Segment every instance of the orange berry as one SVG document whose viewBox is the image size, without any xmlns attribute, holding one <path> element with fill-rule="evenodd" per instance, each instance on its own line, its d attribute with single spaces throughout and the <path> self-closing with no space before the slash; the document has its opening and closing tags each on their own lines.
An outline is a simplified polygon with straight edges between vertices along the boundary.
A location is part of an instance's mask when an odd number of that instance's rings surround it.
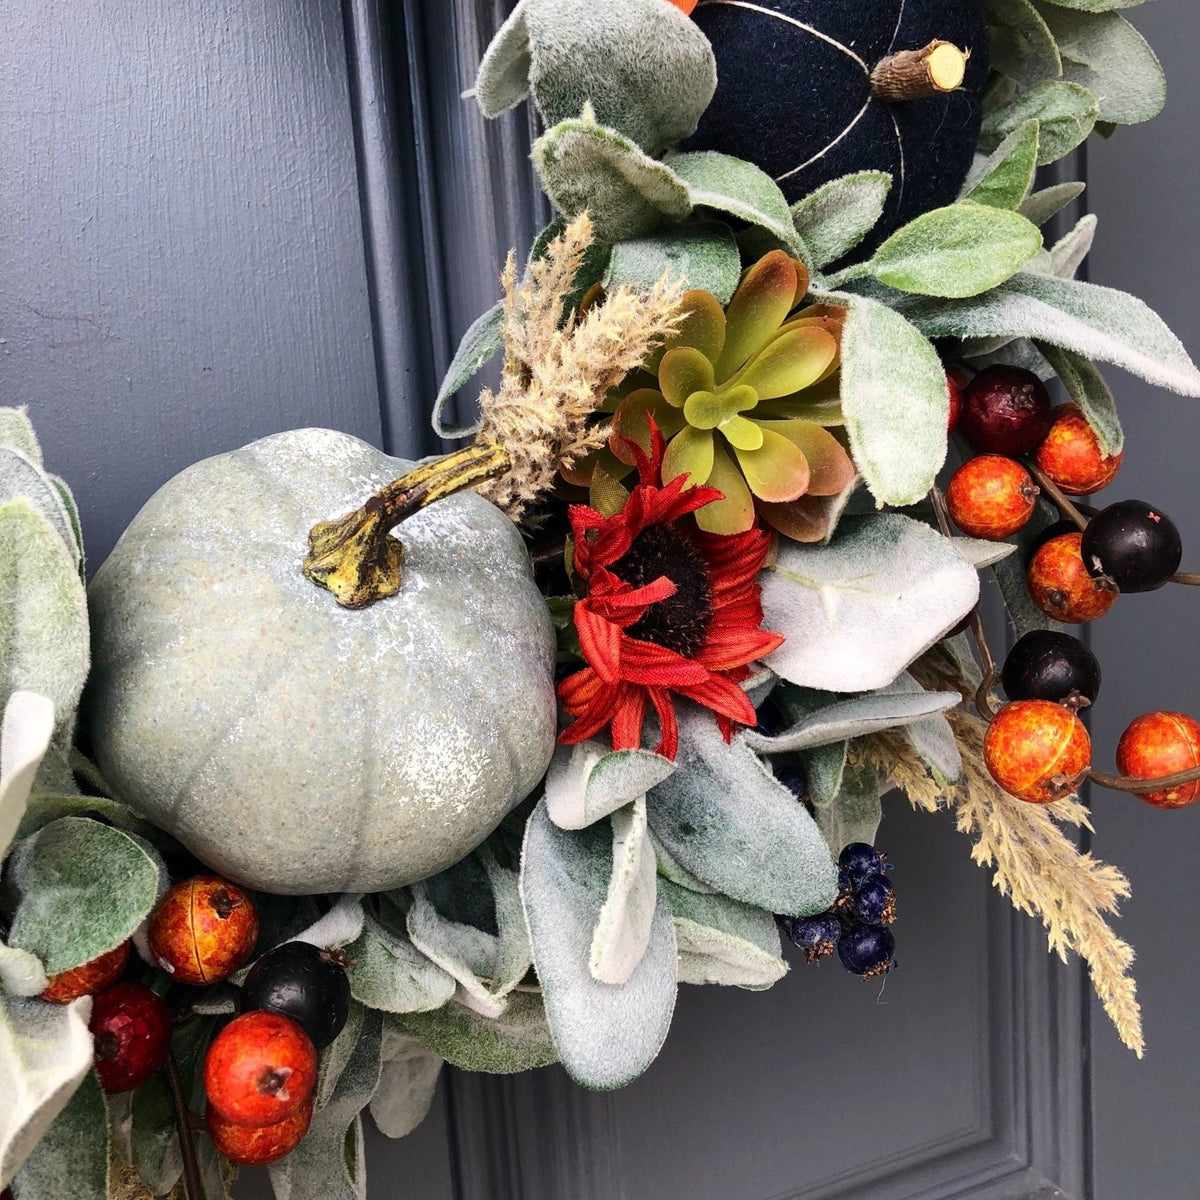
<svg viewBox="0 0 1200 1200">
<path fill-rule="evenodd" d="M 1069 495 L 1085 495 L 1104 489 L 1117 474 L 1123 461 L 1123 453 L 1106 457 L 1096 435 L 1077 404 L 1066 404 L 1054 410 L 1050 432 L 1036 451 L 1037 464 L 1053 482 Z"/>
<path fill-rule="evenodd" d="M 690 15 L 696 6 L 698 0 L 670 0 L 686 14 Z"/>
<path fill-rule="evenodd" d="M 1134 719 L 1123 733 L 1118 745 L 1116 757 L 1118 769 L 1121 773 L 1136 779 L 1151 779 L 1188 770 L 1200 765 L 1200 722 L 1183 713 L 1160 711 L 1145 714 Z M 1186 806 L 1200 798 L 1200 781 L 1158 792 L 1138 793 L 1140 799 L 1158 807 L 1173 808 Z"/>
<path fill-rule="evenodd" d="M 1092 577 L 1084 565 L 1080 550 L 1082 535 L 1076 532 L 1063 534 L 1048 541 L 1037 550 L 1029 566 L 1027 577 L 1031 597 L 1040 608 L 1050 616 L 1064 623 L 1079 624 L 1090 622 L 1106 614 L 1117 599 L 1118 592 L 1109 582 Z"/>
<path fill-rule="evenodd" d="M 263 1127 L 250 1127 L 234 1123 L 223 1118 L 210 1104 L 206 1108 L 206 1123 L 209 1134 L 217 1150 L 229 1160 L 240 1165 L 262 1165 L 277 1161 L 295 1149 L 308 1131 L 313 1111 L 313 1100 L 311 1096 L 294 1114 L 277 1123 Z"/>
<path fill-rule="evenodd" d="M 1026 524 L 1033 513 L 1038 492 L 1028 472 L 1015 460 L 1000 455 L 983 455 L 968 460 L 955 472 L 948 485 L 946 497 L 950 513 L 957 525 L 970 536 L 990 540 L 1001 540 L 1014 534 Z"/>
<path fill-rule="evenodd" d="M 95 995 L 116 981 L 123 972 L 130 954 L 130 943 L 128 939 L 114 949 L 80 966 L 63 971 L 49 977 L 47 987 L 41 994 L 42 999 L 54 1003 L 65 1004 L 85 995 Z"/>
<path fill-rule="evenodd" d="M 1091 762 L 1091 743 L 1086 729 L 1075 713 L 1060 705 L 1046 700 L 1024 700 L 1007 703 L 998 711 L 987 730 L 984 746 L 985 762 L 993 778 L 1005 791 L 1023 800 L 1036 803 L 1047 803 L 1063 798 L 1077 790 Z"/>
<path fill-rule="evenodd" d="M 310 1100 L 316 1083 L 318 1060 L 314 1044 L 295 1021 L 276 1013 L 255 1010 L 235 1018 L 221 1030 L 208 1049 L 204 1066 L 204 1086 L 209 1105 L 227 1122 L 260 1128 L 287 1120 Z"/>
<path fill-rule="evenodd" d="M 257 939 L 258 923 L 255 907 L 248 894 L 234 884 L 215 876 L 198 876 L 173 886 L 158 904 L 150 919 L 148 937 L 151 953 L 160 967 L 180 982 L 195 985 L 206 985 L 225 979 L 248 961 Z"/>
</svg>

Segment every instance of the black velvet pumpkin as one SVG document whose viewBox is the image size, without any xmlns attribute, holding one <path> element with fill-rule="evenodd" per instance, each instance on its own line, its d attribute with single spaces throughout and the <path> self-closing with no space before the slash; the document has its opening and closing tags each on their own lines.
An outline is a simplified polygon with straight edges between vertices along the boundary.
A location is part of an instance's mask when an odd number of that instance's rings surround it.
<svg viewBox="0 0 1200 1200">
<path fill-rule="evenodd" d="M 886 210 L 866 252 L 899 225 L 921 213 L 953 201 L 970 167 L 980 128 L 980 92 L 988 73 L 987 33 L 978 0 L 735 0 L 700 0 L 693 17 L 712 43 L 718 68 L 717 93 L 685 149 L 720 151 L 753 161 L 777 180 L 791 203 L 825 182 L 856 171 L 881 169 L 894 177 Z M 897 50 L 920 50 L 934 40 L 948 41 L 970 53 L 962 86 L 952 93 L 889 103 L 872 95 L 868 76 L 879 61 Z"/>
</svg>

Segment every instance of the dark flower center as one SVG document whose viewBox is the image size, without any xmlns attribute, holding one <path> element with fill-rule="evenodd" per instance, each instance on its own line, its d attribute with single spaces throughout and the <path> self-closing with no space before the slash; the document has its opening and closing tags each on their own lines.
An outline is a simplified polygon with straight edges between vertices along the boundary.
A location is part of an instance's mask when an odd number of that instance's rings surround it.
<svg viewBox="0 0 1200 1200">
<path fill-rule="evenodd" d="M 625 630 L 629 636 L 665 647 L 687 658 L 693 658 L 703 645 L 712 619 L 712 590 L 707 568 L 698 547 L 686 531 L 661 525 L 646 527 L 636 538 L 627 553 L 611 569 L 618 578 L 636 588 L 649 584 L 664 576 L 676 585 L 676 592 L 668 599 L 651 605 L 638 621 Z"/>
</svg>

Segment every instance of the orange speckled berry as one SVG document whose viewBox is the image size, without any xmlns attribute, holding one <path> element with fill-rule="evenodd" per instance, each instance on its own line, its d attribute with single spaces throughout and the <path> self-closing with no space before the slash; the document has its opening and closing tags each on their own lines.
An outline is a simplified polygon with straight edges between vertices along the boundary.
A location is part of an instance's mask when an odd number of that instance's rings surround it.
<svg viewBox="0 0 1200 1200">
<path fill-rule="evenodd" d="M 1101 490 L 1111 482 L 1118 472 L 1123 460 L 1123 453 L 1105 457 L 1095 433 L 1077 405 L 1069 404 L 1058 407 L 1052 415 L 1054 419 L 1049 433 L 1036 452 L 1036 461 L 1041 470 L 1068 495 L 1085 495 Z"/>
<path fill-rule="evenodd" d="M 999 541 L 1016 533 L 1027 523 L 1033 512 L 1038 491 L 1027 471 L 1013 459 L 997 455 L 983 455 L 968 460 L 955 473 L 948 486 L 946 497 L 949 510 L 956 524 L 971 537 Z"/>
<path fill-rule="evenodd" d="M 1067 708 L 1046 700 L 1024 700 L 1007 703 L 998 712 L 987 730 L 984 747 L 985 762 L 995 781 L 1010 794 L 1034 803 L 1049 803 L 1076 791 L 1090 763 L 1091 747 L 1089 735 L 1079 718 Z"/>
<path fill-rule="evenodd" d="M 312 1096 L 292 1115 L 280 1122 L 263 1127 L 249 1127 L 231 1122 L 223 1118 L 211 1105 L 207 1106 L 206 1123 L 209 1134 L 217 1150 L 232 1162 L 241 1165 L 262 1165 L 274 1162 L 290 1153 L 301 1141 L 309 1128 L 313 1111 Z"/>
<path fill-rule="evenodd" d="M 696 6 L 698 0 L 669 0 L 686 14 L 690 15 Z"/>
<path fill-rule="evenodd" d="M 49 977 L 47 987 L 41 994 L 41 998 L 49 1002 L 65 1004 L 85 995 L 94 995 L 103 990 L 118 979 L 124 970 L 130 954 L 130 942 L 127 940 L 112 950 L 80 966 L 63 971 Z"/>
<path fill-rule="evenodd" d="M 1145 714 L 1134 719 L 1121 737 L 1116 756 L 1119 772 L 1137 779 L 1151 779 L 1188 770 L 1200 765 L 1200 722 L 1183 713 L 1160 711 Z M 1187 806 L 1200 798 L 1200 781 L 1158 792 L 1139 793 L 1139 798 L 1157 807 L 1171 808 Z"/>
<path fill-rule="evenodd" d="M 1027 578 L 1031 597 L 1045 613 L 1064 623 L 1081 624 L 1095 620 L 1107 613 L 1117 599 L 1118 592 L 1107 581 L 1094 579 L 1086 569 L 1081 554 L 1082 535 L 1077 532 L 1063 534 L 1048 541 L 1038 549 L 1030 564 Z"/>
<path fill-rule="evenodd" d="M 312 1042 L 296 1022 L 282 1015 L 266 1011 L 252 1011 L 235 1018 L 212 1041 L 205 1060 L 204 1085 L 208 1101 L 220 1117 L 236 1124 L 259 1127 L 276 1124 L 295 1113 L 310 1097 L 316 1082 L 317 1054 Z"/>
<path fill-rule="evenodd" d="M 225 979 L 248 961 L 257 939 L 258 925 L 256 910 L 249 896 L 240 888 L 216 876 L 198 876 L 175 885 L 167 892 L 151 916 L 148 933 L 150 950 L 160 967 L 180 982 L 196 985 L 210 984 Z"/>
</svg>

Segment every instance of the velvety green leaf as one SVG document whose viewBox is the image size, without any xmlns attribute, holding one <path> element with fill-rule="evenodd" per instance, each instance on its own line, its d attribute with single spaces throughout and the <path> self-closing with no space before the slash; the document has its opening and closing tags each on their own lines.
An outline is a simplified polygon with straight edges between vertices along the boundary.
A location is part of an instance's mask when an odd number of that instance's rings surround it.
<svg viewBox="0 0 1200 1200">
<path fill-rule="evenodd" d="M 317 1083 L 314 1092 L 314 1107 L 319 1110 L 329 1103 L 335 1092 L 343 1072 L 353 1056 L 359 1041 L 367 1011 L 363 1005 L 352 998 L 348 1008 L 347 1021 L 334 1040 L 320 1055 Z"/>
<path fill-rule="evenodd" d="M 349 893 L 339 897 L 332 907 L 314 922 L 293 937 L 286 939 L 304 942 L 325 950 L 339 949 L 351 944 L 361 935 L 365 920 L 361 896 Z"/>
<path fill-rule="evenodd" d="M 758 753 L 769 755 L 796 752 L 911 724 L 957 706 L 962 698 L 955 692 L 929 692 L 919 688 L 896 691 L 894 684 L 877 691 L 840 700 L 831 696 L 832 703 L 771 738 L 749 730 L 742 736 L 747 744 Z"/>
<path fill-rule="evenodd" d="M 1145 0 L 1047 0 L 1056 7 L 1089 12 L 1102 12 L 1133 7 L 1141 4 Z"/>
<path fill-rule="evenodd" d="M 913 748 L 938 780 L 944 784 L 954 783 L 961 777 L 962 763 L 961 754 L 951 726 L 942 711 L 905 724 L 900 731 L 901 735 Z M 914 697 L 945 694 L 928 692 L 906 671 L 882 692 L 898 697 Z M 961 702 L 961 696 L 956 696 L 956 701 Z"/>
<path fill-rule="evenodd" d="M 294 1151 L 268 1168 L 276 1200 L 366 1200 L 366 1161 L 360 1115 L 377 1089 L 381 1073 L 382 1015 L 369 1011 L 365 1015 L 358 1041 L 329 1102 L 314 1114 L 308 1134 Z"/>
<path fill-rule="evenodd" d="M 0 940 L 0 990 L 10 995 L 28 997 L 39 995 L 47 987 L 48 979 L 40 960 L 29 952 L 9 947 Z"/>
<path fill-rule="evenodd" d="M 445 419 L 445 407 L 458 391 L 489 361 L 504 348 L 504 318 L 502 302 L 497 302 L 470 326 L 463 337 L 444 377 L 435 401 L 431 419 L 433 428 L 438 437 L 451 440 L 473 435 L 479 429 L 479 421 L 454 426 Z"/>
<path fill-rule="evenodd" d="M 795 229 L 810 253 L 813 267 L 823 268 L 853 250 L 874 227 L 881 216 L 892 181 L 888 173 L 880 171 L 862 171 L 830 181 L 791 206 L 790 212 Z"/>
<path fill-rule="evenodd" d="M 657 839 L 686 870 L 726 895 L 769 911 L 790 915 L 806 915 L 827 909 L 836 894 L 836 870 L 807 811 L 740 737 L 726 744 L 711 713 L 689 705 L 681 706 L 679 769 L 649 794 L 648 817 Z"/>
<path fill-rule="evenodd" d="M 781 632 L 788 640 L 766 660 L 774 671 L 797 684 L 829 691 L 852 692 L 874 691 L 886 685 L 959 622 L 979 600 L 979 582 L 975 570 L 947 540 L 926 525 L 898 514 L 844 519 L 837 538 L 826 548 L 781 543 L 776 562 L 761 575 L 764 627 Z"/>
<path fill-rule="evenodd" d="M 880 783 L 872 767 L 861 765 L 848 766 L 844 774 L 841 787 L 833 801 L 824 805 L 814 805 L 815 820 L 832 854 L 837 855 L 843 847 L 854 842 L 873 844 L 882 814 L 880 800 L 881 792 Z"/>
<path fill-rule="evenodd" d="M 848 758 L 849 742 L 838 742 L 811 749 L 802 755 L 805 777 L 808 787 L 808 795 L 814 806 L 827 804 L 833 800 L 840 790 Z"/>
<path fill-rule="evenodd" d="M 474 91 L 475 97 L 483 114 L 492 119 L 520 103 L 528 95 L 531 58 L 525 0 L 520 0 L 494 36 L 481 61 Z"/>
<path fill-rule="evenodd" d="M 666 1037 L 675 1003 L 677 954 L 669 910 L 659 901 L 645 953 L 626 984 L 619 986 L 598 982 L 589 971 L 590 945 L 607 894 L 612 868 L 612 848 L 608 830 L 602 824 L 569 833 L 553 824 L 542 799 L 528 820 L 522 856 L 521 891 L 547 1017 L 559 1056 L 571 1077 L 582 1085 L 604 1091 L 619 1087 L 640 1075 L 653 1060 Z"/>
<path fill-rule="evenodd" d="M 417 950 L 409 939 L 368 913 L 361 936 L 346 949 L 351 965 L 348 974 L 352 995 L 369 1008 L 393 1013 L 431 1010 L 443 1004 L 455 993 L 455 981 L 449 974 Z"/>
<path fill-rule="evenodd" d="M 1162 110 L 1166 99 L 1166 80 L 1158 59 L 1142 35 L 1124 18 L 1112 11 L 1098 12 L 1074 11 L 1043 2 L 1038 7 L 1054 36 L 1062 56 L 1064 78 L 1089 90 L 1098 99 L 1098 118 L 1106 123 L 1129 124 L 1149 120 Z"/>
<path fill-rule="evenodd" d="M 1072 230 L 1055 244 L 1049 251 L 1051 273 L 1060 278 L 1074 278 L 1092 246 L 1098 222 L 1095 214 L 1085 214 Z"/>
<path fill-rule="evenodd" d="M 10 944 L 38 955 L 50 975 L 87 963 L 127 939 L 150 912 L 158 897 L 159 868 L 146 848 L 121 831 L 83 817 L 63 817 L 15 846 L 8 866 L 9 880 L 19 900 L 10 929 Z"/>
<path fill-rule="evenodd" d="M 977 161 L 963 188 L 966 198 L 981 204 L 1004 209 L 1017 209 L 1029 192 L 1036 171 L 1039 139 L 1037 121 L 1029 121 L 1010 133 L 990 155 Z"/>
<path fill-rule="evenodd" d="M 535 142 L 532 157 L 548 197 L 568 218 L 589 211 L 598 240 L 614 243 L 648 234 L 667 223 L 681 220 L 692 212 L 693 204 L 687 185 L 668 167 L 644 153 L 634 142 L 610 128 L 597 124 L 590 111 L 582 117 L 562 121 L 548 130 Z"/>
<path fill-rule="evenodd" d="M 674 155 L 667 161 L 670 168 L 687 186 L 691 203 L 697 207 L 705 207 L 729 214 L 763 228 L 776 237 L 799 258 L 804 248 L 797 235 L 787 203 L 778 185 L 761 169 L 741 159 L 711 151 L 700 151 Z"/>
<path fill-rule="evenodd" d="M 86 570 L 84 538 L 77 504 L 71 490 L 63 479 L 53 474 L 48 474 L 47 478 L 58 494 L 69 522 L 74 537 L 68 548 L 74 555 L 78 562 L 81 579 L 87 580 Z"/>
<path fill-rule="evenodd" d="M 15 691 L 10 694 L 5 705 L 0 736 L 0 859 L 6 853 L 25 815 L 31 791 L 54 732 L 54 705 L 49 698 L 30 691 Z"/>
<path fill-rule="evenodd" d="M 549 816 L 562 829 L 577 829 L 585 827 L 641 797 L 675 769 L 672 761 L 650 751 L 640 750 L 611 751 L 599 742 L 590 741 L 571 746 L 556 747 L 546 779 L 546 799 Z"/>
<path fill-rule="evenodd" d="M 612 814 L 612 869 L 607 894 L 592 937 L 589 971 L 598 982 L 620 986 L 628 982 L 643 957 L 651 937 L 656 909 L 656 860 L 648 833 L 645 796 Z"/>
<path fill-rule="evenodd" d="M 531 60 L 529 74 L 535 100 L 547 126 L 579 116 L 587 104 L 593 107 L 599 121 L 630 139 L 655 156 L 691 135 L 715 91 L 716 69 L 711 46 L 694 22 L 673 5 L 664 7 L 660 0 L 607 0 L 600 6 L 589 0 L 526 0 L 525 8 Z M 515 35 L 508 35 L 510 46 L 520 46 Z"/>
<path fill-rule="evenodd" d="M 1044 79 L 1060 77 L 1062 64 L 1057 45 L 1049 28 L 1030 0 L 982 0 L 981 6 L 989 28 L 989 59 L 992 70 L 1000 72 L 1024 86 L 1031 86 Z"/>
<path fill-rule="evenodd" d="M 717 890 L 684 868 L 655 836 L 651 829 L 651 842 L 655 855 L 657 872 L 659 876 L 689 890 L 704 894 L 714 894 Z"/>
<path fill-rule="evenodd" d="M 992 565 L 1014 553 L 1014 546 L 1007 542 L 995 542 L 958 536 L 952 536 L 949 540 L 951 544 L 971 565 L 977 569 Z"/>
<path fill-rule="evenodd" d="M 1041 248 L 1041 236 L 1036 226 L 1017 213 L 966 201 L 922 214 L 890 236 L 876 252 L 870 263 L 870 272 L 888 286 L 911 293 L 956 298 L 970 297 L 991 289 L 1012 276 Z"/>
<path fill-rule="evenodd" d="M 661 233 L 619 242 L 613 247 L 604 281 L 606 289 L 626 284 L 646 292 L 663 277 L 684 280 L 690 288 L 711 292 L 724 304 L 731 298 L 741 275 L 741 261 L 736 240 L 728 226 L 720 222 L 706 221 L 688 224 Z"/>
<path fill-rule="evenodd" d="M 660 887 L 672 914 L 680 957 L 680 982 L 736 986 L 752 990 L 762 990 L 777 982 L 787 971 L 787 963 L 782 959 L 779 931 L 772 914 L 721 895 L 701 895 L 663 880 Z"/>
<path fill-rule="evenodd" d="M 1059 79 L 1048 79 L 1027 88 L 998 110 L 985 115 L 981 137 L 981 148 L 986 152 L 998 145 L 1009 134 L 1030 120 L 1039 121 L 1039 165 L 1046 165 L 1064 157 L 1084 141 L 1094 126 L 1099 113 L 1098 102 L 1092 93 L 1078 84 Z"/>
<path fill-rule="evenodd" d="M 0 447 L 16 450 L 39 469 L 43 466 L 42 453 L 32 424 L 29 420 L 27 406 L 18 407 L 0 407 Z"/>
<path fill-rule="evenodd" d="M 1022 272 L 989 294 L 952 304 L 926 299 L 896 297 L 895 307 L 928 336 L 1034 338 L 1093 359 L 1115 364 L 1157 385 L 1188 395 L 1200 395 L 1200 374 L 1181 343 L 1157 315 L 1140 300 L 1116 290 L 1073 280 L 1061 280 Z"/>
<path fill-rule="evenodd" d="M 58 730 L 69 733 L 89 665 L 90 649 L 86 597 L 76 561 L 55 529 L 22 497 L 0 505 L 0 703 L 6 704 L 13 691 L 29 690 L 47 697 L 53 702 Z"/>
<path fill-rule="evenodd" d="M 38 464 L 14 448 L 0 445 L 0 506 L 21 497 L 49 523 L 61 540 L 71 559 L 74 569 L 78 572 L 80 557 L 80 545 L 76 533 L 76 526 L 59 490 Z"/>
<path fill-rule="evenodd" d="M 108 1200 L 109 1130 L 104 1096 L 94 1073 L 88 1072 L 66 1105 L 29 1156 L 13 1182 L 13 1190 L 19 1200 Z"/>
<path fill-rule="evenodd" d="M 1085 191 L 1086 185 L 1079 182 L 1063 182 L 1033 193 L 1019 205 L 1018 211 L 1038 226 L 1042 226 L 1075 200 Z"/>
<path fill-rule="evenodd" d="M 398 1029 L 409 1033 L 453 1065 L 465 1070 L 499 1074 L 518 1073 L 557 1062 L 557 1055 L 546 1019 L 540 993 L 522 990 L 512 994 L 505 1012 L 497 1019 L 488 1019 L 459 1004 L 451 1003 L 431 1012 L 405 1014 L 387 1019 Z"/>
<path fill-rule="evenodd" d="M 841 405 L 853 461 L 879 504 L 902 505 L 916 502 L 928 492 L 946 458 L 949 399 L 944 369 L 936 350 L 919 331 L 889 307 L 861 296 L 849 300 L 849 311 L 842 337 Z M 846 299 L 829 298 L 838 304 Z"/>
<path fill-rule="evenodd" d="M 1124 436 L 1113 395 L 1102 375 L 1086 357 L 1042 342 L 1039 348 L 1067 390 L 1072 400 L 1077 403 L 1096 434 L 1102 450 L 1110 456 L 1123 450 Z"/>
<path fill-rule="evenodd" d="M 388 1021 L 383 1026 L 382 1070 L 379 1085 L 370 1103 L 370 1113 L 381 1133 L 390 1138 L 400 1138 L 406 1136 L 418 1127 L 428 1113 L 434 1098 L 444 1059 L 426 1047 L 416 1038 L 399 1030 Z"/>
<path fill-rule="evenodd" d="M 38 999 L 0 996 L 0 1075 L 5 1082 L 3 1103 L 0 1107 L 0 1186 L 7 1186 L 62 1111 L 91 1068 L 93 1061 L 92 1039 L 87 1027 L 93 1001 L 87 996 L 65 1006 L 51 1005 Z M 37 1193 L 46 1200 L 56 1200 L 72 1194 L 59 1174 L 54 1180 L 61 1189 Z M 44 1164 L 36 1178 L 50 1182 L 53 1169 L 48 1156 L 41 1156 Z M 53 1155 L 55 1146 L 47 1147 L 47 1155 Z"/>
</svg>

